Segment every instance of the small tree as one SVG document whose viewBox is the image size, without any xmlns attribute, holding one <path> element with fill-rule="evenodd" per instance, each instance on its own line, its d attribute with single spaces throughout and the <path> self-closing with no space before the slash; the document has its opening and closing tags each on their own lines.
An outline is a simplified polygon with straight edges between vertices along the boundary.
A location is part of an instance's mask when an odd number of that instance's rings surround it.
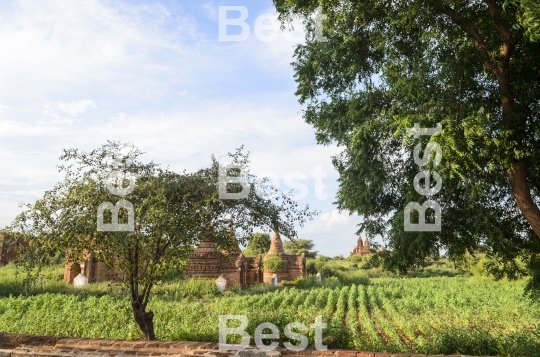
<svg viewBox="0 0 540 357">
<path fill-rule="evenodd" d="M 254 233 L 247 247 L 244 251 L 244 255 L 250 257 L 254 257 L 260 254 L 264 254 L 269 251 L 270 247 L 271 239 L 269 234 L 265 233 Z"/>
<path fill-rule="evenodd" d="M 269 230 L 278 229 L 290 236 L 296 237 L 294 227 L 297 222 L 302 224 L 314 214 L 306 208 L 299 211 L 295 202 L 282 195 L 271 199 L 265 196 L 265 179 L 259 179 L 249 174 L 247 169 L 248 157 L 242 153 L 242 148 L 227 156 L 234 166 L 246 168 L 244 178 L 251 189 L 246 198 L 232 200 L 223 200 L 219 198 L 218 188 L 221 168 L 216 158 L 212 156 L 212 166 L 193 173 L 177 173 L 162 169 L 155 163 L 144 164 L 137 159 L 143 153 L 132 145 L 110 142 L 100 148 L 88 153 L 80 152 L 76 149 L 65 150 L 60 159 L 75 163 L 59 167 L 65 174 L 65 179 L 33 204 L 26 204 L 26 210 L 16 217 L 9 230 L 23 236 L 30 246 L 21 262 L 28 268 L 39 267 L 43 260 L 35 259 L 61 249 L 71 252 L 71 260 L 81 262 L 83 250 L 88 249 L 109 266 L 122 270 L 125 274 L 123 282 L 129 289 L 134 318 L 145 338 L 151 340 L 156 338 L 153 323 L 154 312 L 147 310 L 153 286 L 169 269 L 183 265 L 199 241 L 210 238 L 225 248 L 231 236 L 231 224 L 237 229 L 240 242 L 245 241 L 253 232 L 253 227 L 263 227 Z M 117 223 L 124 224 L 133 220 L 133 229 L 126 231 L 110 231 L 98 230 L 98 207 L 105 202 L 116 202 L 122 199 L 128 201 L 127 209 L 120 209 Z M 133 209 L 133 217 L 128 212 L 130 204 Z M 239 191 L 237 187 L 233 185 L 231 189 Z M 110 223 L 114 222 L 110 213 Z"/>
<path fill-rule="evenodd" d="M 315 245 L 312 240 L 302 239 L 298 239 L 294 241 L 288 241 L 284 242 L 284 248 L 287 254 L 295 255 L 299 255 L 304 253 L 306 257 L 311 258 L 316 258 L 318 251 L 312 251 Z"/>
</svg>

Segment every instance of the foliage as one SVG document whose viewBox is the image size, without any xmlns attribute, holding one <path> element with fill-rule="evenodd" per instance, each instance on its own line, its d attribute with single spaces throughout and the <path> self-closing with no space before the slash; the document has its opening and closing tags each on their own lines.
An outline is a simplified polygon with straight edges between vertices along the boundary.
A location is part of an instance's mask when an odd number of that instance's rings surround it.
<svg viewBox="0 0 540 357">
<path fill-rule="evenodd" d="M 362 263 L 361 268 L 364 269 L 378 268 L 382 265 L 382 260 L 381 255 L 377 254 L 374 254 L 362 257 Z"/>
<path fill-rule="evenodd" d="M 270 248 L 271 240 L 270 235 L 266 233 L 258 233 L 253 234 L 252 238 L 249 241 L 247 248 L 243 252 L 244 255 L 248 257 L 254 257 L 260 254 L 263 255 L 267 253 Z"/>
<path fill-rule="evenodd" d="M 321 271 L 326 263 L 330 260 L 326 257 L 322 255 L 320 255 L 313 261 L 314 263 L 314 265 L 317 271 L 317 272 L 321 272 Z"/>
<path fill-rule="evenodd" d="M 321 274 L 321 276 L 326 278 L 329 277 L 335 276 L 336 272 L 335 270 L 330 267 L 331 266 L 324 264 L 326 265 L 322 265 L 317 271 Z"/>
<path fill-rule="evenodd" d="M 485 257 L 481 259 L 475 264 L 470 268 L 472 274 L 477 277 L 486 276 L 490 275 L 489 274 L 488 270 L 487 272 L 487 267 L 488 261 Z"/>
<path fill-rule="evenodd" d="M 275 273 L 280 272 L 286 269 L 287 266 L 285 261 L 277 254 L 271 254 L 265 258 L 263 262 L 263 265 L 264 271 Z"/>
<path fill-rule="evenodd" d="M 213 156 L 211 166 L 192 173 L 177 173 L 161 168 L 153 162 L 145 164 L 138 159 L 143 153 L 132 145 L 109 141 L 106 145 L 87 153 L 75 149 L 65 150 L 60 159 L 69 163 L 58 168 L 65 173 L 65 179 L 33 204 L 27 204 L 26 209 L 14 221 L 9 229 L 13 234 L 23 236 L 30 246 L 21 262 L 29 271 L 36 265 L 40 266 L 51 252 L 68 251 L 73 261 L 82 261 L 83 250 L 88 249 L 100 260 L 125 272 L 124 284 L 128 287 L 133 315 L 137 324 L 147 339 L 154 339 L 153 312 L 147 311 L 152 289 L 167 271 L 183 266 L 194 246 L 202 239 L 212 239 L 222 247 L 229 247 L 232 227 L 239 233 L 241 243 L 258 227 L 279 231 L 290 237 L 296 237 L 295 225 L 303 223 L 314 214 L 307 209 L 299 210 L 296 202 L 286 195 L 279 195 L 264 183 L 268 179 L 259 179 L 249 174 L 249 158 L 240 148 L 225 157 L 236 167 L 242 167 L 242 177 L 251 189 L 246 198 L 227 200 L 219 199 L 218 187 L 228 184 L 218 180 L 228 166 L 223 165 Z M 133 231 L 97 231 L 98 207 L 104 202 L 118 202 L 120 196 L 130 202 L 134 211 Z M 128 221 L 127 209 L 121 209 L 118 219 L 119 224 Z M 135 183 L 130 192 L 121 192 L 130 180 Z"/>
<path fill-rule="evenodd" d="M 318 283 L 315 276 L 309 276 L 305 277 L 300 277 L 292 281 L 282 281 L 280 285 L 287 287 L 293 287 L 299 289 L 309 289 L 319 287 L 337 288 L 342 286 L 342 282 L 336 277 L 331 277 L 326 279 L 322 279 L 321 283 Z"/>
<path fill-rule="evenodd" d="M 402 273 L 423 267 L 427 258 L 435 258 L 443 248 L 451 259 L 485 246 L 498 267 L 492 274 L 516 279 L 526 274 L 537 274 L 540 251 L 540 53 L 540 9 L 537 0 L 506 0 L 483 1 L 461 0 L 364 1 L 342 0 L 273 0 L 284 24 L 295 17 L 302 17 L 307 31 L 306 42 L 297 46 L 293 65 L 299 101 L 306 106 L 303 119 L 315 128 L 317 141 L 322 145 L 335 144 L 344 149 L 332 159 L 339 173 L 338 207 L 365 217 L 358 230 L 388 238 L 387 250 L 382 256 L 385 268 Z M 441 206 L 441 232 L 413 232 L 404 230 L 404 210 L 409 202 L 424 203 L 429 198 Z M 414 137 L 407 132 L 416 124 L 423 128 L 435 128 L 440 122 L 442 130 L 438 135 Z M 312 17 L 319 5 L 325 17 L 322 31 L 327 41 L 319 41 Z M 431 186 L 426 182 L 415 190 L 413 181 L 421 169 L 431 176 Z M 435 221 L 435 212 L 429 209 L 426 213 L 428 224 Z M 532 275 L 530 288 L 536 287 L 540 277 Z M 520 269 L 517 259 L 525 261 L 526 269 Z M 418 211 L 413 211 L 412 222 L 418 222 Z M 441 147 L 442 156 L 435 155 L 436 147 Z M 419 151 L 416 160 L 413 154 L 416 147 Z M 440 191 L 433 182 L 442 183 Z M 442 179 L 434 179 L 435 171 Z"/>
<path fill-rule="evenodd" d="M 218 318 L 224 312 L 248 316 L 249 322 L 247 330 L 252 336 L 257 325 L 263 322 L 273 322 L 282 331 L 286 324 L 295 321 L 310 325 L 319 314 L 329 326 L 323 331 L 324 341 L 331 348 L 352 349 L 396 353 L 537 356 L 540 349 L 540 337 L 537 323 L 540 318 L 540 311 L 522 296 L 523 282 L 500 282 L 462 278 L 371 279 L 368 285 L 345 285 L 336 278 L 324 279 L 322 286 L 314 285 L 314 276 L 296 280 L 293 288 L 279 289 L 269 286 L 215 295 L 215 285 L 212 281 L 196 280 L 163 282 L 157 286 L 149 308 L 156 312 L 155 323 L 156 334 L 159 339 L 217 342 L 218 338 Z M 125 295 L 120 293 L 106 293 L 105 284 L 92 284 L 80 290 L 65 284 L 65 291 L 47 292 L 29 296 L 20 295 L 0 297 L 0 330 L 13 333 L 27 333 L 91 338 L 140 339 L 143 335 L 131 316 Z M 0 290 L 15 270 L 12 266 L 0 268 Z M 49 279 L 43 290 L 56 289 Z M 312 329 L 308 335 L 311 347 L 315 343 Z M 121 285 L 113 285 L 110 289 L 126 289 Z M 279 339 L 281 343 L 289 341 L 283 334 Z M 57 275 L 59 267 L 49 271 Z"/>
<path fill-rule="evenodd" d="M 317 254 L 317 251 L 312 251 L 315 245 L 312 240 L 302 239 L 298 239 L 293 241 L 285 241 L 283 245 L 286 253 L 293 255 L 299 255 L 303 253 L 305 254 L 306 258 L 315 258 Z"/>
<path fill-rule="evenodd" d="M 512 27 L 515 29 L 521 29 L 525 35 L 533 42 L 540 41 L 540 3 L 534 0 L 511 0 L 506 3 L 517 7 L 517 23 Z"/>
<path fill-rule="evenodd" d="M 310 260 L 311 261 L 307 261 L 306 266 L 306 273 L 309 275 L 313 275 L 317 274 L 317 270 L 314 262 Z"/>
</svg>

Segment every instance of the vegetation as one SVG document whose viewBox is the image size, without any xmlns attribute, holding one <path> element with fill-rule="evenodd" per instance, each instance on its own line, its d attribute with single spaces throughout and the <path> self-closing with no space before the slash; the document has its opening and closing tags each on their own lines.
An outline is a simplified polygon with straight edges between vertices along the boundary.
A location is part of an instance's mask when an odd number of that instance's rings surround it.
<svg viewBox="0 0 540 357">
<path fill-rule="evenodd" d="M 364 220 L 359 230 L 372 235 L 380 234 L 388 238 L 388 248 L 383 257 L 386 268 L 402 272 L 422 266 L 426 258 L 436 256 L 443 248 L 451 260 L 484 245 L 495 264 L 486 266 L 496 276 L 514 278 L 529 274 L 531 278 L 526 291 L 540 293 L 540 58 L 540 7 L 537 0 L 416 0 L 406 1 L 364 0 L 273 0 L 284 24 L 298 15 L 303 19 L 307 29 L 306 42 L 297 46 L 293 66 L 299 102 L 305 104 L 304 119 L 315 128 L 317 141 L 323 145 L 336 144 L 344 150 L 332 158 L 339 175 L 338 207 L 359 214 Z M 433 232 L 404 231 L 405 207 L 412 202 L 422 203 L 432 200 L 440 204 L 441 214 L 429 208 L 425 214 L 429 224 L 441 218 L 441 230 Z M 442 128 L 436 135 L 413 135 L 409 130 L 417 124 L 422 128 Z M 322 26 L 323 42 L 313 21 L 318 8 L 326 17 Z M 416 209 L 412 215 L 413 222 L 419 222 Z"/>
<path fill-rule="evenodd" d="M 352 262 L 332 260 L 331 266 L 342 267 L 341 273 L 359 272 L 372 277 L 363 281 L 345 282 L 336 277 L 324 279 L 320 286 L 310 277 L 296 281 L 295 287 L 278 289 L 266 286 L 239 291 L 234 290 L 219 294 L 213 281 L 171 279 L 156 286 L 149 307 L 155 314 L 155 330 L 158 338 L 169 340 L 218 341 L 218 316 L 224 313 L 245 314 L 249 320 L 248 332 L 253 335 L 255 327 L 262 322 L 272 322 L 282 330 L 286 324 L 295 321 L 310 325 L 319 314 L 328 323 L 323 342 L 334 348 L 410 353 L 528 356 L 540 356 L 539 309 L 531 307 L 531 302 L 522 295 L 524 282 L 495 281 L 488 278 L 465 277 L 395 278 L 375 277 L 377 272 L 351 268 Z M 97 284 L 78 289 L 60 282 L 61 267 L 45 269 L 47 279 L 31 294 L 25 295 L 21 285 L 25 275 L 15 276 L 14 266 L 0 267 L 0 331 L 96 338 L 139 339 L 144 336 L 131 316 L 127 287 L 117 284 Z M 307 337 L 313 347 L 314 338 L 312 329 Z M 451 270 L 452 262 L 442 262 L 449 266 L 439 268 Z M 10 295 L 4 294 L 6 286 L 11 286 Z M 287 342 L 283 334 L 279 341 Z M 230 343 L 236 340 L 231 335 Z"/>
<path fill-rule="evenodd" d="M 265 271 L 275 273 L 283 271 L 287 267 L 286 263 L 279 255 L 275 254 L 271 254 L 263 260 L 263 267 Z"/>
<path fill-rule="evenodd" d="M 267 253 L 270 248 L 271 240 L 270 235 L 266 233 L 255 233 L 249 241 L 247 248 L 243 252 L 244 255 L 248 257 L 254 257 L 260 254 L 263 255 Z"/>
<path fill-rule="evenodd" d="M 303 253 L 308 258 L 315 258 L 317 254 L 317 251 L 312 251 L 315 245 L 312 240 L 302 239 L 298 239 L 293 241 L 285 241 L 283 245 L 286 253 L 293 255 L 299 255 Z"/>
<path fill-rule="evenodd" d="M 146 164 L 138 160 L 143 153 L 131 145 L 118 142 L 111 142 L 88 153 L 75 149 L 65 150 L 61 158 L 68 166 L 59 166 L 66 178 L 33 204 L 26 204 L 26 210 L 17 216 L 9 229 L 14 235 L 23 236 L 30 246 L 20 260 L 30 271 L 36 265 L 42 265 L 52 252 L 64 251 L 70 253 L 72 261 L 82 261 L 84 249 L 95 253 L 96 258 L 126 273 L 124 280 L 135 321 L 147 339 L 155 339 L 153 313 L 148 307 L 152 290 L 168 270 L 183 266 L 194 247 L 201 239 L 213 238 L 222 249 L 229 247 L 232 227 L 241 234 L 237 237 L 242 243 L 258 227 L 281 232 L 288 237 L 296 237 L 295 227 L 313 216 L 307 209 L 302 210 L 285 194 L 270 199 L 264 179 L 259 179 L 249 174 L 248 158 L 240 149 L 228 155 L 231 165 L 224 167 L 212 156 L 212 166 L 193 173 L 177 173 L 161 168 L 153 162 Z M 114 222 L 110 208 L 108 217 L 104 214 L 99 218 L 98 209 L 103 203 L 120 202 L 123 197 L 131 207 L 131 214 L 128 206 L 120 210 L 117 219 L 120 224 L 132 223 L 127 229 L 99 229 L 100 223 Z M 250 189 L 246 197 L 238 199 L 221 199 L 219 191 L 224 186 L 226 191 L 241 192 L 242 186 L 229 177 L 240 174 Z M 233 171 L 241 167 L 240 173 Z"/>
</svg>

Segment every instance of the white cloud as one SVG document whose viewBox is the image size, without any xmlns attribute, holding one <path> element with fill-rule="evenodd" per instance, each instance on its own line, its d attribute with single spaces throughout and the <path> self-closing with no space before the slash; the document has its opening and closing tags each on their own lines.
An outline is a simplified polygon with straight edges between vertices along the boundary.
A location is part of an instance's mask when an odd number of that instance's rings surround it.
<svg viewBox="0 0 540 357">
<path fill-rule="evenodd" d="M 209 17 L 214 21 L 218 19 L 218 6 L 212 3 L 213 2 L 208 2 L 202 4 L 203 9 L 207 11 Z"/>
<path fill-rule="evenodd" d="M 164 6 L 137 5 L 117 3 L 117 9 L 97 0 L 78 2 L 55 0 L 37 2 L 22 0 L 17 3 L 16 10 L 0 22 L 0 46 L 3 50 L 0 59 L 0 94 L 15 97 L 29 97 L 54 87 L 57 91 L 69 93 L 68 85 L 86 87 L 92 83 L 96 86 L 107 86 L 109 91 L 116 90 L 125 91 L 127 82 L 142 83 L 148 76 L 170 71 L 177 71 L 178 67 L 156 59 L 165 51 L 176 54 L 180 61 L 189 51 L 182 43 L 182 38 L 205 38 L 197 32 L 194 22 L 179 15 L 173 19 Z M 179 30 L 163 32 L 161 27 L 169 26 L 172 21 Z M 148 93 L 155 89 L 147 86 Z"/>
<path fill-rule="evenodd" d="M 241 43 L 219 43 L 214 22 L 209 27 L 206 14 L 197 20 L 180 5 L 167 7 L 159 3 L 144 4 L 125 1 L 113 2 L 90 0 L 81 3 L 62 0 L 20 1 L 0 20 L 0 47 L 3 51 L 0 61 L 0 156 L 3 172 L 0 178 L 0 225 L 9 223 L 18 211 L 16 202 L 34 200 L 62 178 L 55 168 L 63 148 L 95 149 L 110 139 L 132 142 L 146 153 L 141 159 L 156 162 L 173 170 L 194 170 L 209 164 L 211 153 L 220 156 L 243 144 L 251 154 L 252 173 L 273 172 L 281 182 L 281 189 L 288 190 L 282 178 L 289 172 L 298 171 L 307 175 L 308 197 L 298 203 L 326 212 L 300 230 L 300 237 L 315 240 L 323 254 L 339 254 L 350 249 L 349 238 L 353 241 L 358 219 L 334 212 L 331 202 L 335 192 L 337 175 L 329 158 L 340 150 L 334 146 L 319 146 L 315 144 L 313 128 L 305 123 L 299 114 L 300 108 L 294 97 L 294 82 L 290 65 L 295 44 L 285 39 L 282 33 L 275 42 L 262 42 L 252 33 L 249 39 Z M 328 175 L 322 182 L 329 199 L 322 201 L 315 200 L 312 174 L 319 164 Z M 211 18 L 218 7 L 207 1 L 203 6 Z M 345 241 L 344 245 L 335 244 L 336 239 Z M 213 29 L 202 34 L 200 28 Z"/>
<path fill-rule="evenodd" d="M 348 211 L 345 210 L 340 212 L 339 210 L 334 209 L 329 212 L 323 213 L 306 227 L 306 231 L 311 232 L 315 232 L 323 230 L 326 231 L 331 231 L 338 227 L 355 227 L 359 220 L 357 214 L 350 215 Z"/>
<path fill-rule="evenodd" d="M 62 137 L 69 134 L 69 133 L 62 129 L 49 126 L 43 125 L 44 123 L 31 124 L 25 123 L 9 120 L 0 120 L 0 138 L 19 138 L 21 139 L 25 137 L 43 138 L 44 137 Z"/>
<path fill-rule="evenodd" d="M 0 118 L 2 117 L 5 112 L 11 109 L 13 109 L 7 106 L 4 106 L 0 104 Z"/>
<path fill-rule="evenodd" d="M 80 101 L 68 102 L 59 102 L 52 104 L 45 105 L 45 107 L 42 113 L 45 116 L 50 118 L 50 122 L 57 124 L 67 124 L 70 126 L 77 121 L 81 121 L 76 118 L 80 115 L 85 113 L 87 109 L 92 107 L 97 108 L 93 101 L 89 100 L 78 100 Z M 66 118 L 65 114 L 70 115 Z"/>
<path fill-rule="evenodd" d="M 349 225 L 351 221 L 351 217 L 348 211 L 339 212 L 339 210 L 332 210 L 331 212 L 321 215 L 321 220 L 326 226 L 326 230 L 331 230 L 335 226 L 345 226 Z"/>
<path fill-rule="evenodd" d="M 86 112 L 87 109 L 91 107 L 95 108 L 96 106 L 93 101 L 89 100 L 81 100 L 73 102 L 57 102 L 57 108 L 75 117 Z"/>
</svg>

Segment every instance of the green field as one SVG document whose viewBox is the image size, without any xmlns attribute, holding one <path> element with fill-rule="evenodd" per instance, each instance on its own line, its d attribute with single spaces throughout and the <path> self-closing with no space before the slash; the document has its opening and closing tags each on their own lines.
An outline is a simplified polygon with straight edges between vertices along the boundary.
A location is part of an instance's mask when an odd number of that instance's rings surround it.
<svg viewBox="0 0 540 357">
<path fill-rule="evenodd" d="M 319 314 L 328 325 L 323 334 L 325 343 L 331 347 L 375 351 L 517 356 L 540 356 L 540 309 L 523 296 L 523 282 L 503 282 L 467 277 L 433 277 L 429 278 L 377 278 L 365 279 L 363 284 L 342 284 L 335 278 L 328 279 L 327 286 L 320 287 L 273 289 L 260 287 L 246 291 L 232 291 L 220 296 L 211 282 L 173 281 L 158 286 L 150 307 L 155 313 L 155 327 L 158 338 L 168 340 L 218 341 L 218 316 L 224 314 L 246 315 L 249 320 L 248 332 L 252 335 L 256 326 L 263 322 L 273 322 L 283 334 L 284 325 L 296 321 L 310 325 Z M 100 338 L 137 339 L 141 337 L 120 286 L 100 284 L 77 290 L 58 281 L 60 269 L 46 270 L 47 279 L 32 289 L 28 295 L 14 294 L 20 287 L 20 277 L 14 277 L 12 266 L 0 268 L 0 331 L 6 332 Z M 306 332 L 313 345 L 313 329 Z M 287 341 L 284 335 L 280 342 Z"/>
</svg>

